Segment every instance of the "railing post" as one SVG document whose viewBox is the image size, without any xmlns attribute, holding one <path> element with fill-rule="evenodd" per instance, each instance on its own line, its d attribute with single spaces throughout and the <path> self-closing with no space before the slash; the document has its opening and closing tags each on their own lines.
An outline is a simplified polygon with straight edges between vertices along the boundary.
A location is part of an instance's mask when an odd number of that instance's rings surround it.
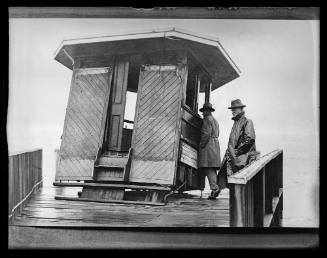
<svg viewBox="0 0 327 258">
<path fill-rule="evenodd" d="M 253 180 L 254 192 L 254 226 L 257 227 L 264 227 L 265 206 L 265 167 L 263 167 L 261 171 L 255 176 Z"/>
<path fill-rule="evenodd" d="M 40 160 L 39 161 L 38 167 L 39 169 L 38 168 L 39 176 L 39 181 L 42 181 L 43 180 L 43 176 L 42 172 L 43 172 L 42 170 L 43 166 L 42 161 L 43 163 L 43 154 L 42 150 L 39 150 L 40 154 L 39 152 L 39 156 L 38 154 Z M 44 183 L 41 183 L 41 187 L 43 184 Z"/>
<path fill-rule="evenodd" d="M 278 168 L 279 180 L 278 184 L 279 188 L 283 188 L 283 153 L 282 151 L 278 158 Z M 280 207 L 279 212 L 280 219 L 282 219 L 283 215 L 283 194 L 282 192 L 279 202 Z"/>
<path fill-rule="evenodd" d="M 19 159 L 19 180 L 20 178 L 19 183 L 20 181 L 19 188 L 19 201 L 20 201 L 24 198 L 23 191 L 23 168 L 22 170 L 23 164 L 23 155 L 19 155 L 18 157 Z M 20 214 L 22 210 L 22 206 L 19 206 L 19 212 Z"/>
<path fill-rule="evenodd" d="M 8 209 L 8 214 L 10 214 L 12 209 L 14 205 L 14 176 L 12 172 L 13 170 L 14 165 L 13 162 L 14 160 L 12 156 L 9 156 L 9 160 L 8 158 L 9 164 L 8 169 L 9 175 L 8 173 L 9 181 L 8 179 L 9 184 L 8 191 L 9 198 Z"/>
<path fill-rule="evenodd" d="M 253 191 L 253 185 L 251 180 L 248 184 L 232 184 L 230 188 L 230 227 L 250 227 L 254 226 L 254 222 Z"/>
<path fill-rule="evenodd" d="M 230 191 L 230 226 L 233 227 L 245 227 L 245 185 L 235 184 L 231 184 Z"/>
<path fill-rule="evenodd" d="M 268 214 L 273 212 L 272 207 L 272 195 L 273 197 L 272 190 L 272 168 L 271 163 L 268 163 L 265 168 L 265 213 Z"/>
<path fill-rule="evenodd" d="M 279 180 L 280 182 L 279 176 L 280 178 L 279 172 L 278 161 L 279 155 L 270 162 L 272 167 L 272 183 L 273 197 L 278 197 L 279 195 Z"/>
</svg>

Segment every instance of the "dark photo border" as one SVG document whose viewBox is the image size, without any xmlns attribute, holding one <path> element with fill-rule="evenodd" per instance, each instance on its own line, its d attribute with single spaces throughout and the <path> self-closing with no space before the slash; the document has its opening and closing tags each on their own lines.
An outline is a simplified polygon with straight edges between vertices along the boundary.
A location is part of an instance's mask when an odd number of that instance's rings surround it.
<svg viewBox="0 0 327 258">
<path fill-rule="evenodd" d="M 116 241 L 135 242 L 130 248 L 135 249 L 200 249 L 204 248 L 215 249 L 301 249 L 324 250 L 324 242 L 320 235 L 324 233 L 324 211 L 323 202 L 320 202 L 319 228 L 232 228 L 199 228 L 195 227 L 189 228 L 138 228 L 134 227 L 128 228 L 79 228 L 73 227 L 67 228 L 53 227 L 51 230 L 64 237 L 73 233 L 74 230 L 83 231 L 80 235 L 86 236 L 80 238 L 76 237 L 74 241 L 81 241 L 77 244 L 71 243 L 73 249 L 80 249 L 87 244 L 87 236 L 91 236 L 93 231 L 97 231 L 97 238 L 105 244 L 105 239 L 115 239 Z M 8 18 L 119 18 L 198 19 L 253 19 L 320 20 L 320 7 L 164 7 L 144 8 L 122 7 L 28 7 L 17 6 L 8 8 Z M 8 169 L 7 159 L 8 155 L 8 149 L 6 137 L 6 124 L 8 100 L 9 65 L 9 39 L 8 42 L 8 57 L 8 63 L 3 62 L 7 68 L 2 70 L 3 76 L 1 92 L 1 144 L 4 172 Z M 8 232 L 1 230 L 2 247 L 8 248 L 8 234 L 19 238 L 20 231 L 18 227 L 8 227 L 7 219 L 8 186 L 7 173 L 2 173 L 3 178 L 1 182 L 2 214 L 3 228 L 8 228 Z M 45 228 L 30 227 L 26 229 L 26 234 L 33 234 L 37 232 L 42 232 L 34 239 L 39 241 L 39 246 L 27 246 L 22 245 L 21 249 L 30 248 L 54 248 L 46 245 L 42 240 L 47 233 Z M 320 197 L 324 175 L 320 173 Z M 120 248 L 115 245 L 110 248 Z M 61 249 L 60 245 L 56 249 Z"/>
</svg>

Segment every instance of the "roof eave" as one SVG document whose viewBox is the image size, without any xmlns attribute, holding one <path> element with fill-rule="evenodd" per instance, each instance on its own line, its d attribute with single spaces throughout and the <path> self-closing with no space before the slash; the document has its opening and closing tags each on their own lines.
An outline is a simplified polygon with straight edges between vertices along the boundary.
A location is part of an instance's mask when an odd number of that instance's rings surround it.
<svg viewBox="0 0 327 258">
<path fill-rule="evenodd" d="M 142 39 L 159 38 L 177 38 L 187 40 L 205 45 L 212 46 L 218 48 L 220 52 L 224 57 L 227 61 L 233 71 L 231 77 L 224 83 L 217 82 L 213 88 L 214 89 L 221 87 L 224 84 L 240 76 L 241 71 L 236 65 L 222 45 L 220 43 L 217 38 L 210 37 L 198 34 L 184 30 L 173 28 L 166 28 L 166 29 L 138 32 L 134 32 L 117 35 L 101 35 L 90 37 L 75 39 L 63 40 L 60 45 L 57 49 L 55 53 L 55 59 L 70 69 L 73 69 L 74 60 L 65 49 L 65 46 L 68 46 L 80 44 L 94 43 L 119 41 L 126 40 Z"/>
</svg>

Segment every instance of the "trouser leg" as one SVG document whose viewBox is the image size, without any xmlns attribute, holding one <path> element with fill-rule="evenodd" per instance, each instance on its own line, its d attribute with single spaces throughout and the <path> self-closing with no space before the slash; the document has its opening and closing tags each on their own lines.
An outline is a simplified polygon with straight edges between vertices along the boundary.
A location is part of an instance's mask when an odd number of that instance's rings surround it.
<svg viewBox="0 0 327 258">
<path fill-rule="evenodd" d="M 216 169 L 212 168 L 205 168 L 205 175 L 207 176 L 209 183 L 211 191 L 212 190 L 218 190 L 219 188 L 217 184 L 217 176 Z"/>
</svg>

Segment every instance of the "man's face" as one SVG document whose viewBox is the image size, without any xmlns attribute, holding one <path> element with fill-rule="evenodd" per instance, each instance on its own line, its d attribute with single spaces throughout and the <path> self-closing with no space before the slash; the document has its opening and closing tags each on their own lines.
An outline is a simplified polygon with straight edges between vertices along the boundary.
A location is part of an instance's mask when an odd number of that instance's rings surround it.
<svg viewBox="0 0 327 258">
<path fill-rule="evenodd" d="M 231 110 L 233 117 L 235 117 L 243 111 L 243 108 L 234 108 L 236 109 L 231 109 Z"/>
<path fill-rule="evenodd" d="M 205 117 L 209 115 L 211 112 L 212 111 L 206 110 L 203 111 L 203 116 Z"/>
</svg>

